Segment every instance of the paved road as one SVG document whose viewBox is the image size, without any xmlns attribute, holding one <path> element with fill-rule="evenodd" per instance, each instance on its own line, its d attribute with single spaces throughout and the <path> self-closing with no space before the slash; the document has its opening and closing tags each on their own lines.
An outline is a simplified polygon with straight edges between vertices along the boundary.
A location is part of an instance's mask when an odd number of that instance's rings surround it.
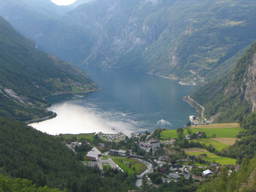
<svg viewBox="0 0 256 192">
<path fill-rule="evenodd" d="M 101 164 L 101 166 L 104 164 L 110 165 L 112 169 L 117 169 L 121 171 L 122 172 L 124 172 L 122 168 L 118 167 L 120 166 L 118 165 L 110 158 L 106 160 L 99 159 L 98 162 L 98 164 Z"/>
<path fill-rule="evenodd" d="M 144 176 L 149 174 L 152 173 L 153 173 L 153 165 L 150 163 L 146 161 L 141 159 L 137 159 L 137 160 L 146 165 L 147 169 L 139 175 L 137 175 L 137 179 L 136 184 L 137 187 L 141 187 L 143 184 L 143 178 Z"/>
</svg>

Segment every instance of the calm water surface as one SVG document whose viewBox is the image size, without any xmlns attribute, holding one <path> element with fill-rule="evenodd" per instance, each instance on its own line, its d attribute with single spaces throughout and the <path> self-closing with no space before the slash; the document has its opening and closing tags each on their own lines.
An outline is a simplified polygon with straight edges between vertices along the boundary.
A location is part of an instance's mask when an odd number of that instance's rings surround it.
<svg viewBox="0 0 256 192">
<path fill-rule="evenodd" d="M 158 128 L 166 128 L 173 129 L 184 126 L 188 120 L 188 116 L 196 112 L 186 103 L 182 100 L 183 96 L 188 95 L 191 88 L 178 85 L 176 82 L 140 73 L 114 72 L 104 71 L 106 72 L 90 71 L 89 74 L 98 85 L 100 90 L 85 97 L 55 104 L 50 109 L 58 114 L 57 118 L 38 123 L 32 124 L 34 128 L 50 134 L 71 133 L 81 133 L 100 132 L 113 133 L 119 131 L 129 134 L 135 131 L 139 131 L 152 130 Z"/>
</svg>

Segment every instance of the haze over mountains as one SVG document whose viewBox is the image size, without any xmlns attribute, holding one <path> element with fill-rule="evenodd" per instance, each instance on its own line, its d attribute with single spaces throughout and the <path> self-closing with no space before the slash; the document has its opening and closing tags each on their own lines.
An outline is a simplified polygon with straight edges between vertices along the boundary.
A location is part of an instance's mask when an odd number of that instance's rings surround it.
<svg viewBox="0 0 256 192">
<path fill-rule="evenodd" d="M 0 191 L 34 191 L 57 192 L 61 190 L 75 192 L 126 192 L 132 189 L 150 192 L 189 192 L 193 191 L 206 192 L 216 191 L 223 192 L 255 192 L 256 161 L 254 158 L 256 153 L 256 114 L 246 115 L 256 111 L 256 44 L 256 0 L 109 0 L 79 1 L 71 6 L 59 7 L 46 0 L 0 0 Z M 74 153 L 64 145 L 79 141 L 78 137 L 50 136 L 27 126 L 25 122 L 55 115 L 45 109 L 49 106 L 48 97 L 66 94 L 82 94 L 97 90 L 94 82 L 82 71 L 77 68 L 95 68 L 99 70 L 110 70 L 117 73 L 119 68 L 132 77 L 134 70 L 140 74 L 146 73 L 177 80 L 184 85 L 200 85 L 191 96 L 205 107 L 205 115 L 217 122 L 241 122 L 242 132 L 237 136 L 231 137 L 236 144 L 219 151 L 211 145 L 216 143 L 216 135 L 210 136 L 199 133 L 189 135 L 197 138 L 190 140 L 183 129 L 178 129 L 177 136 L 169 135 L 171 140 L 161 140 L 162 129 L 133 138 L 126 137 L 120 142 L 100 138 L 96 135 L 86 135 L 80 147 L 75 147 Z M 128 151 L 124 158 L 128 159 L 127 169 L 134 169 L 138 167 L 131 168 L 131 156 L 151 162 L 154 167 L 153 174 L 143 180 L 144 188 L 138 188 L 135 184 L 138 178 L 135 173 L 131 175 L 126 172 L 122 172 L 104 167 L 103 171 L 85 166 L 89 164 L 84 156 L 91 148 L 96 146 L 104 152 L 112 149 Z M 208 182 L 202 185 L 190 178 L 187 181 L 183 175 L 179 181 L 162 184 L 162 178 L 169 179 L 172 168 L 192 164 L 196 168 L 192 171 L 201 176 L 201 165 L 216 169 L 216 178 L 207 177 Z M 233 158 L 239 162 L 230 167 L 219 172 L 221 165 L 206 160 L 208 154 L 218 155 L 217 158 Z M 158 143 L 161 148 L 154 154 L 153 149 L 148 154 L 139 147 L 141 140 L 144 144 L 149 139 L 153 139 L 153 143 Z M 197 157 L 186 155 L 184 148 L 199 147 L 208 152 Z M 133 86 L 125 86 L 117 80 L 123 95 L 132 90 Z M 141 88 L 137 88 L 139 97 L 143 101 L 143 96 L 150 95 L 154 90 L 149 87 L 150 92 L 141 93 Z M 160 157 L 167 157 L 167 168 L 158 166 Z M 210 145 L 201 144 L 197 139 L 203 141 L 209 139 Z M 96 118 L 98 128 L 103 125 Z M 68 123 L 72 114 L 68 114 L 66 119 Z M 162 109 L 168 105 L 161 104 Z M 157 87 L 165 88 L 157 83 Z M 170 99 L 175 96 L 170 93 Z M 166 121 L 161 119 L 159 124 Z M 219 131 L 224 127 L 217 127 Z M 237 171 L 238 164 L 241 168 Z M 134 83 L 140 83 L 135 79 Z M 217 139 L 226 140 L 222 137 Z M 124 113 L 123 118 L 127 118 Z"/>
<path fill-rule="evenodd" d="M 255 24 L 256 20 L 255 9 L 255 2 L 250 0 L 223 0 L 213 1 L 187 0 L 183 1 L 171 0 L 157 0 L 153 1 L 145 0 L 97 0 L 90 3 L 82 4 L 77 7 L 62 8 L 60 12 L 56 7 L 45 2 L 37 2 L 35 10 L 33 3 L 27 6 L 21 1 L 18 6 L 14 1 L 5 5 L 1 2 L 1 13 L 16 29 L 35 41 L 39 47 L 66 60 L 82 66 L 88 65 L 101 68 L 133 68 L 149 73 L 181 79 L 187 83 L 202 82 L 210 76 L 214 76 L 211 71 L 215 69 L 223 70 L 229 68 L 230 64 L 228 60 L 255 40 Z M 15 11 L 15 15 L 11 14 L 10 10 Z"/>
</svg>

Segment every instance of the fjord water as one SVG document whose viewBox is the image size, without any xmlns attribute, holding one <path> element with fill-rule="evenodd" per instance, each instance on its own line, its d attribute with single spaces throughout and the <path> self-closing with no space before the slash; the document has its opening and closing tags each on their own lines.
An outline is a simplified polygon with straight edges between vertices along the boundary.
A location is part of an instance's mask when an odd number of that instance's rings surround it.
<svg viewBox="0 0 256 192">
<path fill-rule="evenodd" d="M 129 73 L 120 71 L 101 71 L 89 70 L 89 74 L 93 80 L 97 83 L 99 90 L 84 97 L 71 100 L 55 104 L 49 109 L 57 113 L 57 118 L 37 123 L 32 124 L 33 127 L 49 134 L 72 133 L 87 133 L 103 131 L 107 133 L 122 132 L 128 135 L 132 132 L 143 131 L 147 130 L 150 131 L 157 128 L 164 128 L 173 129 L 184 126 L 188 121 L 188 116 L 196 112 L 187 104 L 183 101 L 183 97 L 188 94 L 191 88 L 186 86 L 179 86 L 176 82 L 169 80 L 141 73 L 133 72 Z"/>
</svg>

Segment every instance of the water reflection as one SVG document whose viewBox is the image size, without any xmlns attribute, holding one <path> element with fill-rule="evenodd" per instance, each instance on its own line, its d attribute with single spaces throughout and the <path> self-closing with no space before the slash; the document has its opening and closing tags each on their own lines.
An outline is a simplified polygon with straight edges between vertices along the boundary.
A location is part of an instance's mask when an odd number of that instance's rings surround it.
<svg viewBox="0 0 256 192">
<path fill-rule="evenodd" d="M 173 129 L 184 126 L 188 120 L 188 116 L 195 113 L 193 109 L 186 103 L 182 100 L 183 96 L 189 94 L 190 87 L 183 87 L 172 81 L 147 75 L 137 73 L 117 72 L 107 72 L 93 71 L 89 74 L 96 82 L 100 88 L 100 91 L 95 92 L 84 98 L 67 102 L 53 106 L 51 109 L 58 114 L 57 118 L 32 125 L 42 131 L 50 134 L 69 133 L 79 133 L 102 132 L 111 133 L 121 131 L 129 134 L 134 131 L 151 130 L 158 128 L 164 128 Z"/>
<path fill-rule="evenodd" d="M 126 114 L 122 113 L 116 113 L 116 114 L 109 112 L 100 111 L 96 108 L 91 105 L 91 107 L 88 106 L 86 107 L 81 106 L 67 102 L 63 103 L 52 106 L 52 107 L 48 109 L 57 113 L 57 117 L 53 119 L 48 120 L 38 123 L 34 123 L 30 125 L 38 130 L 53 135 L 64 134 L 73 133 L 71 134 L 88 133 L 100 132 L 109 133 L 113 133 L 122 132 L 126 134 L 126 135 L 130 135 L 136 128 L 136 122 L 135 122 L 128 118 Z"/>
</svg>

